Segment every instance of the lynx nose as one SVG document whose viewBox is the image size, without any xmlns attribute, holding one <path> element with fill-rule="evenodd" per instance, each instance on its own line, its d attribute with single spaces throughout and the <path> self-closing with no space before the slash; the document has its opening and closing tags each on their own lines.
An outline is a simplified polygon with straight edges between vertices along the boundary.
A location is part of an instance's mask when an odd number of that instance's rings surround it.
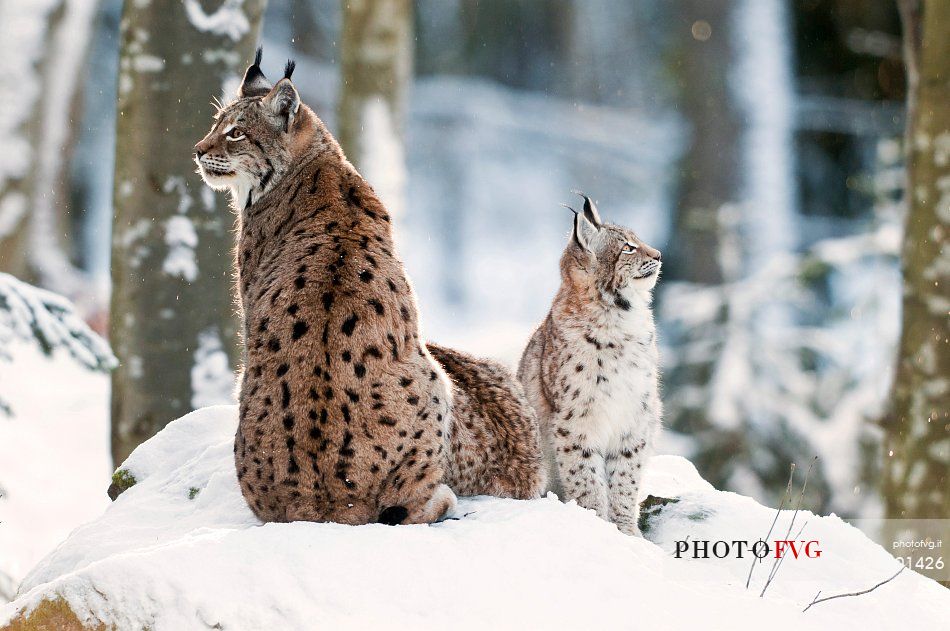
<svg viewBox="0 0 950 631">
<path fill-rule="evenodd" d="M 198 142 L 194 147 L 196 157 L 199 159 L 204 155 L 208 153 L 210 143 L 207 142 L 207 139 L 202 139 L 204 140 Z"/>
</svg>

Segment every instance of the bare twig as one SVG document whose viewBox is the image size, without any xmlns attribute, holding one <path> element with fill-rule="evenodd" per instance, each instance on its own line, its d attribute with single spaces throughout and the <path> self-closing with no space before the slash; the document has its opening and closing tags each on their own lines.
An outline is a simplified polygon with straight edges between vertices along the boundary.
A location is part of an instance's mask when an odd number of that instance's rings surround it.
<svg viewBox="0 0 950 631">
<path fill-rule="evenodd" d="M 760 595 L 762 597 L 774 578 L 778 571 L 787 554 L 778 558 L 766 582 Z M 794 540 L 798 540 L 805 527 L 806 527 L 808 522 L 806 521 L 801 527 L 796 535 Z"/>
<path fill-rule="evenodd" d="M 771 535 L 781 511 L 784 507 L 786 501 L 790 499 L 794 473 L 796 466 L 794 462 L 790 464 L 790 473 L 786 489 L 774 519 L 763 541 L 767 541 Z M 746 582 L 746 590 L 749 587 L 756 563 L 761 561 L 754 552 L 754 544 L 753 547 L 753 559 Z"/>
<path fill-rule="evenodd" d="M 804 477 L 803 484 L 797 505 L 791 519 L 784 539 L 787 541 L 803 502 L 809 476 L 812 469 L 818 458 L 817 454 L 811 461 Z M 765 592 L 772 582 L 777 572 L 783 557 L 779 557 L 774 562 L 768 578 L 759 596 L 763 597 Z"/>
<path fill-rule="evenodd" d="M 807 612 L 813 605 L 830 600 L 838 598 L 847 597 L 858 596 L 872 592 L 883 585 L 895 579 L 906 567 L 902 565 L 900 569 L 893 575 L 870 588 L 865 590 L 855 592 L 839 594 L 822 598 L 818 598 L 821 592 L 819 591 L 813 600 L 802 612 Z"/>
</svg>

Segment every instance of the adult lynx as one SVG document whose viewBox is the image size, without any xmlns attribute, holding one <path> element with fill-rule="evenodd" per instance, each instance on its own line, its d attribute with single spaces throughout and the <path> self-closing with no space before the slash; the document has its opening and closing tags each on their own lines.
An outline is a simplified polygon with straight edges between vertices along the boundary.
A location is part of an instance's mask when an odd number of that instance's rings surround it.
<svg viewBox="0 0 950 631">
<path fill-rule="evenodd" d="M 351 524 L 435 522 L 455 505 L 455 495 L 444 483 L 444 435 L 448 431 L 451 385 L 420 339 L 415 298 L 393 244 L 389 215 L 370 187 L 348 161 L 322 121 L 301 101 L 290 78 L 294 65 L 289 61 L 284 77 L 272 87 L 259 68 L 260 51 L 239 89 L 238 99 L 219 112 L 211 132 L 195 147 L 202 178 L 213 188 L 230 190 L 239 219 L 238 286 L 244 318 L 245 367 L 240 396 L 239 426 L 235 442 L 235 460 L 242 493 L 257 516 L 264 521 L 332 521 Z"/>
<path fill-rule="evenodd" d="M 235 443 L 235 462 L 242 491 L 253 512 L 264 521 L 312 520 L 359 524 L 377 521 L 390 524 L 436 521 L 455 505 L 455 494 L 490 494 L 520 498 L 538 497 L 545 486 L 537 418 L 516 379 L 502 367 L 440 346 L 426 346 L 420 339 L 415 297 L 394 248 L 388 212 L 349 162 L 322 122 L 300 99 L 290 79 L 294 64 L 288 63 L 284 78 L 272 86 L 262 74 L 259 57 L 247 71 L 237 99 L 219 112 L 212 130 L 194 149 L 202 176 L 212 188 L 230 190 L 238 221 L 238 287 L 244 319 L 245 367 L 240 396 L 240 421 Z"/>
</svg>

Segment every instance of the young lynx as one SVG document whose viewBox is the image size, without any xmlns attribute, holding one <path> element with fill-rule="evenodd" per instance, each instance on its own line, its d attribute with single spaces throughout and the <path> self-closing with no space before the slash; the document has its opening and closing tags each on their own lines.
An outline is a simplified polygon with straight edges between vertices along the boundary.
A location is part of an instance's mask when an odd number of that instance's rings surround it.
<svg viewBox="0 0 950 631">
<path fill-rule="evenodd" d="M 541 420 L 543 450 L 549 466 L 549 488 L 565 501 L 573 499 L 619 527 L 625 534 L 638 535 L 638 493 L 645 465 L 660 426 L 661 404 L 658 388 L 658 360 L 654 322 L 651 309 L 651 293 L 659 273 L 661 253 L 643 242 L 629 229 L 601 222 L 594 204 L 585 196 L 584 213 L 575 213 L 573 236 L 560 261 L 562 283 L 547 317 L 533 335 L 521 359 L 518 376 Z"/>
</svg>

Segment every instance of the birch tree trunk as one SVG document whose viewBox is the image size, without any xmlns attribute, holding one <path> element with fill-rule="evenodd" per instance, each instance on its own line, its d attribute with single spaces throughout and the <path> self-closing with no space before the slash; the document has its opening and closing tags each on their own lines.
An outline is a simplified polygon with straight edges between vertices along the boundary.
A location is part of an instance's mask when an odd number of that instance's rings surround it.
<svg viewBox="0 0 950 631">
<path fill-rule="evenodd" d="M 0 74 L 0 103 L 4 118 L 0 125 L 0 270 L 75 299 L 84 288 L 83 279 L 70 260 L 73 232 L 69 220 L 69 201 L 67 191 L 68 160 L 75 137 L 74 110 L 82 85 L 79 80 L 91 35 L 97 0 L 38 0 L 29 3 L 17 2 L 0 3 L 0 58 L 4 59 L 4 72 Z"/>
<path fill-rule="evenodd" d="M 405 208 L 406 181 L 405 134 L 408 91 L 412 74 L 412 5 L 410 0 L 343 0 L 343 26 L 341 60 L 341 86 L 338 116 L 338 138 L 348 158 L 376 191 L 390 212 L 398 218 Z"/>
<path fill-rule="evenodd" d="M 111 342 L 121 363 L 112 380 L 112 456 L 117 467 L 136 446 L 176 418 L 200 406 L 231 401 L 237 355 L 237 325 L 231 293 L 233 220 L 225 198 L 209 190 L 195 173 L 193 146 L 211 126 L 211 98 L 231 99 L 257 42 L 266 0 L 183 1 L 166 3 L 126 0 L 122 19 L 119 81 L 112 262 Z"/>
<path fill-rule="evenodd" d="M 902 0 L 900 6 L 903 23 L 908 84 L 907 153 L 908 164 L 907 199 L 908 212 L 903 245 L 903 320 L 891 414 L 885 423 L 885 460 L 883 486 L 887 518 L 946 519 L 950 513 L 950 371 L 950 318 L 950 250 L 947 245 L 950 234 L 950 4 L 944 0 Z"/>
</svg>

